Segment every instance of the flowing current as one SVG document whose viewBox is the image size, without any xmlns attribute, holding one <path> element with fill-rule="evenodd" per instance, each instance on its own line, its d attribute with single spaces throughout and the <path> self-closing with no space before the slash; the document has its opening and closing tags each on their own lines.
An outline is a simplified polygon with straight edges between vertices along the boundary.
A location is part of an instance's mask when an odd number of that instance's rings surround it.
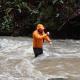
<svg viewBox="0 0 80 80">
<path fill-rule="evenodd" d="M 47 80 L 51 78 L 53 79 L 51 80 L 57 80 L 56 78 L 63 78 L 65 80 L 80 80 L 80 41 L 78 40 L 53 40 L 53 44 L 51 45 L 47 44 L 49 43 L 44 43 L 44 47 L 43 45 L 44 50 L 44 54 L 36 58 L 34 58 L 34 55 L 32 47 L 32 40 L 31 38 L 17 37 L 0 37 L 0 80 Z M 61 80 L 63 79 L 59 79 Z"/>
</svg>

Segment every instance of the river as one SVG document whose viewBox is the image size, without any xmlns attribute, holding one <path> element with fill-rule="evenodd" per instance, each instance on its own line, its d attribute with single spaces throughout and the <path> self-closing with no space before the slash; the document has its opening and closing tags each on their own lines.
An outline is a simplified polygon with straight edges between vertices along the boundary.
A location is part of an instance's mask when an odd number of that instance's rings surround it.
<svg viewBox="0 0 80 80">
<path fill-rule="evenodd" d="M 44 47 L 43 45 L 44 50 L 44 54 L 36 58 L 34 58 L 34 55 L 32 47 L 32 38 L 22 37 L 7 37 L 5 36 L 3 37 L 4 36 L 0 37 L 0 80 L 47 80 L 51 78 L 57 80 L 58 78 L 62 78 L 67 80 L 80 80 L 80 40 L 70 40 L 66 39 L 64 40 L 58 39 L 53 40 L 53 44 L 51 45 L 47 44 L 49 43 L 44 43 Z"/>
</svg>

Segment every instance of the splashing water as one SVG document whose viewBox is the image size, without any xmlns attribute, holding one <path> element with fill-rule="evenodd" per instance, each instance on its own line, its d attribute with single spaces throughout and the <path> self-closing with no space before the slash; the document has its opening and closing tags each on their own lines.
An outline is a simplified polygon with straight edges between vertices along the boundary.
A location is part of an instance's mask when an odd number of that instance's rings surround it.
<svg viewBox="0 0 80 80">
<path fill-rule="evenodd" d="M 0 80 L 48 80 L 50 78 L 66 78 L 68 80 L 79 80 L 80 78 L 80 64 L 79 66 L 80 62 L 80 41 L 78 40 L 54 40 L 52 45 L 49 45 L 45 43 L 44 46 L 44 54 L 43 54 L 40 56 L 36 58 L 34 58 L 34 54 L 32 48 L 32 39 L 30 38 L 14 37 L 0 37 Z"/>
</svg>

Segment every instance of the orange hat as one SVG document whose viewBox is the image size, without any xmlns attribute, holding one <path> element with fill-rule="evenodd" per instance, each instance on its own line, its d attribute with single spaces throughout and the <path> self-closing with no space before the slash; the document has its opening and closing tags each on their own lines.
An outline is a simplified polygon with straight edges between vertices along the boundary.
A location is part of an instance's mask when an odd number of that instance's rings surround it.
<svg viewBox="0 0 80 80">
<path fill-rule="evenodd" d="M 42 24 L 38 24 L 37 26 L 37 30 L 42 29 L 40 30 L 44 30 L 45 29 L 43 25 Z"/>
</svg>

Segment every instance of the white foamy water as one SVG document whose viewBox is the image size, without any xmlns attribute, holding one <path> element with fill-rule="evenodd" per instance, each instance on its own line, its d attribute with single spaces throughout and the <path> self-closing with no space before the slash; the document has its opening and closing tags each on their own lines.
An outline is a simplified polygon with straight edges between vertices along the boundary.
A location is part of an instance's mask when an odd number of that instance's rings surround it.
<svg viewBox="0 0 80 80">
<path fill-rule="evenodd" d="M 66 78 L 66 79 L 70 77 L 73 80 L 79 80 L 80 70 L 78 70 L 80 66 L 78 64 L 80 63 L 78 63 L 80 57 L 80 41 L 78 40 L 54 40 L 52 45 L 48 45 L 46 42 L 44 45 L 44 54 L 36 58 L 34 58 L 34 55 L 32 47 L 32 39 L 30 38 L 14 37 L 0 37 L 0 80 L 48 80 L 48 78 Z M 73 66 L 74 71 L 71 73 L 69 70 L 67 73 L 67 69 L 72 67 Z M 74 62 L 74 59 L 74 58 L 79 59 L 77 60 L 75 60 L 76 62 Z M 77 69 L 75 68 L 76 64 L 78 66 Z M 70 63 L 72 63 L 73 61 L 74 63 L 74 65 Z M 60 59 L 59 61 L 57 60 Z M 53 71 L 51 72 L 48 71 Z M 66 61 L 66 65 L 65 63 Z M 62 64 L 63 62 L 63 66 Z M 54 75 L 53 73 L 54 71 Z M 68 60 L 65 60 L 66 59 Z"/>
</svg>

